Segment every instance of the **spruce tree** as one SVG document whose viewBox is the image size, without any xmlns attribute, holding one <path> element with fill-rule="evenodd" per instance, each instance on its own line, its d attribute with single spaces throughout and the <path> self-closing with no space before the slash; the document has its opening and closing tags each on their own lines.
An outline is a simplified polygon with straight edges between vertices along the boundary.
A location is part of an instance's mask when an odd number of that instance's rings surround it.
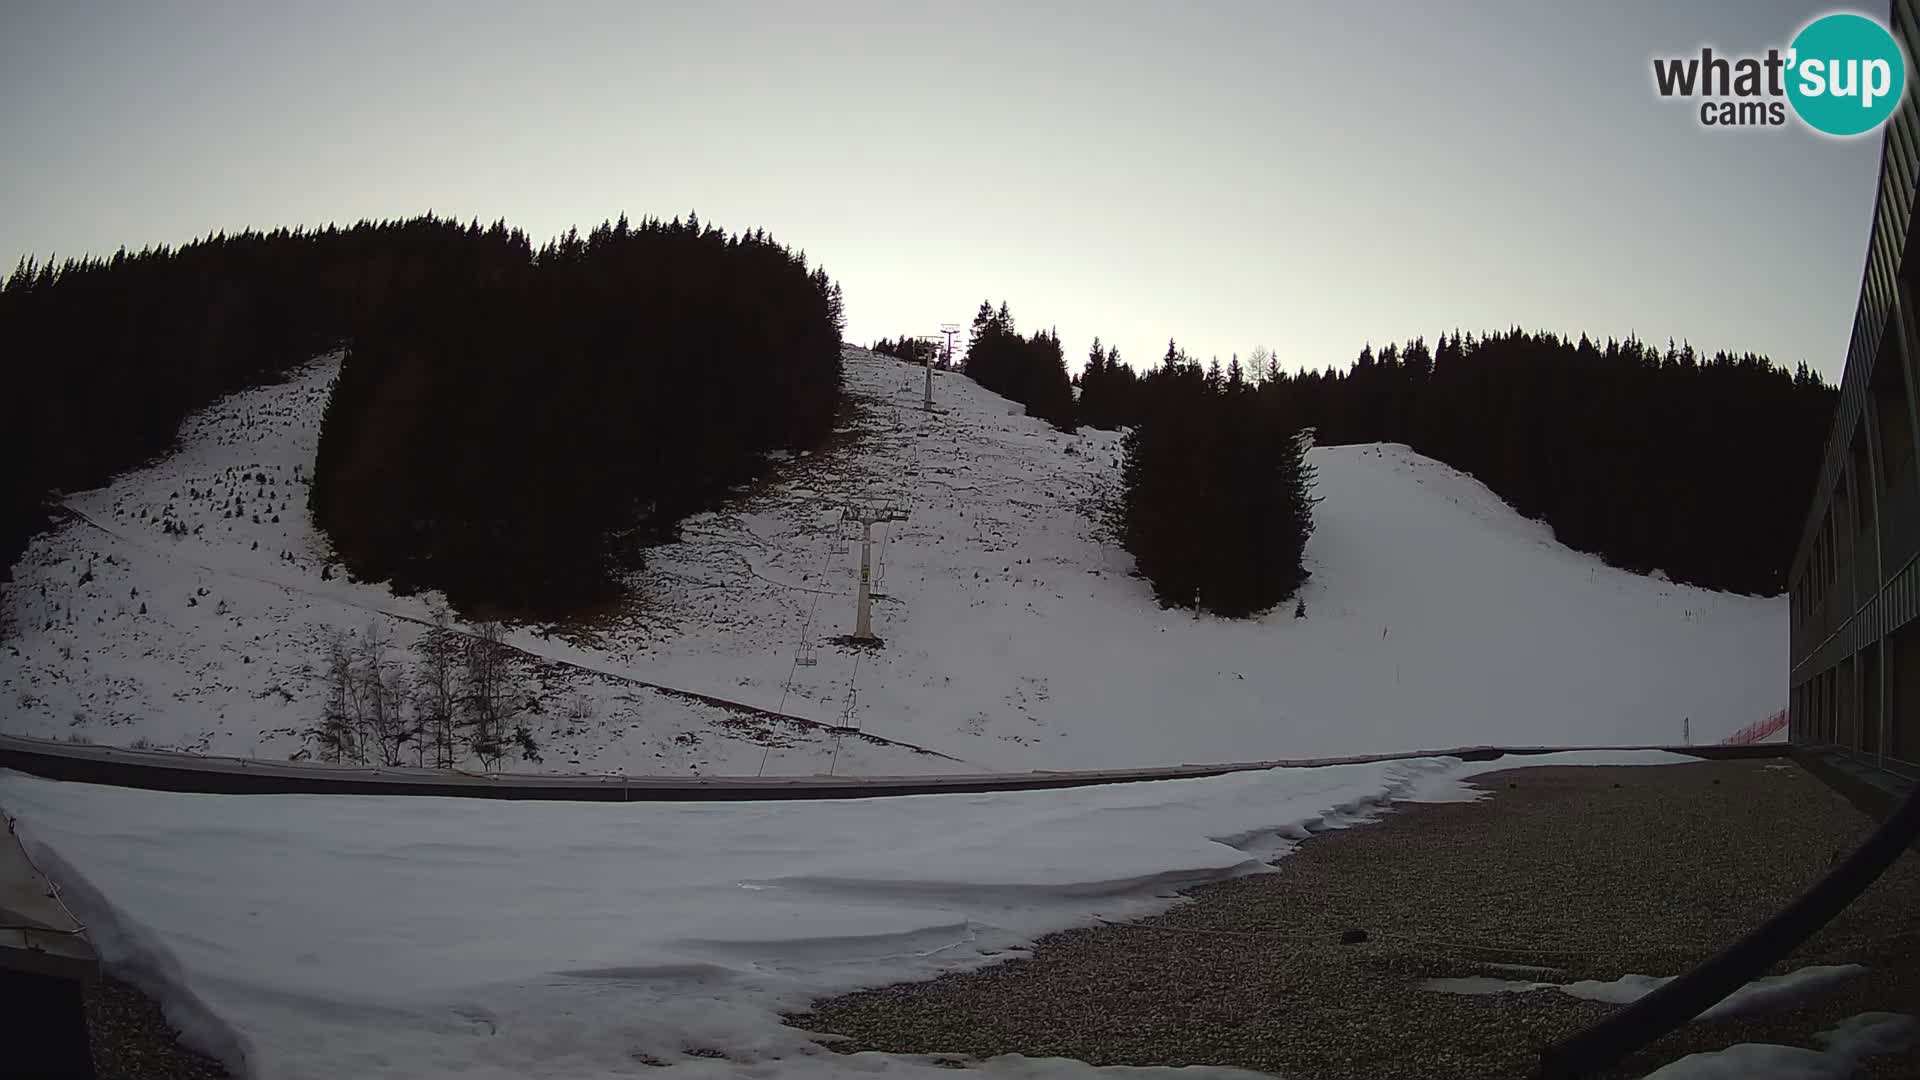
<svg viewBox="0 0 1920 1080">
<path fill-rule="evenodd" d="M 1106 376 L 1106 358 L 1100 340 L 1096 335 L 1079 379 L 1080 391 L 1078 410 L 1080 420 L 1089 426 L 1106 429 L 1113 427 L 1109 383 Z"/>
</svg>

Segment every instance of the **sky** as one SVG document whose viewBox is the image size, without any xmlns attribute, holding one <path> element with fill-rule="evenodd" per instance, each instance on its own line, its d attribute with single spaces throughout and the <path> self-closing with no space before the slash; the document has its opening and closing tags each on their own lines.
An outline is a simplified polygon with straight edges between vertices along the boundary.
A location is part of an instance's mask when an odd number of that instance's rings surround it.
<svg viewBox="0 0 1920 1080">
<path fill-rule="evenodd" d="M 1758 352 L 1838 378 L 1859 291 L 1881 140 L 1829 140 L 1799 125 L 1714 131 L 1700 125 L 1696 106 L 1655 95 L 1651 58 L 1779 47 L 1826 5 L 1773 0 L 1730 2 L 1189 2 L 857 3 L 844 0 L 656 3 L 104 3 L 9 0 L 0 12 L 0 260 L 110 252 L 230 230 L 438 214 L 517 224 L 537 241 L 612 217 L 687 213 L 734 230 L 764 227 L 842 281 L 853 342 L 969 322 L 982 299 L 1008 302 L 1020 329 L 1057 328 L 1075 368 L 1096 334 L 1138 366 L 1156 361 L 1172 337 L 1202 359 L 1269 347 L 1289 369 L 1348 362 L 1364 343 L 1512 326 Z"/>
</svg>

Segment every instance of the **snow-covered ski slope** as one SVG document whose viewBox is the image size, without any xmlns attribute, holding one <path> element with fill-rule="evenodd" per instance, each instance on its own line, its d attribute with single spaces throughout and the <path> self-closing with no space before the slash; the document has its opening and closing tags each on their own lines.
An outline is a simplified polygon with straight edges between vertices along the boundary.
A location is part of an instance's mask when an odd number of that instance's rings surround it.
<svg viewBox="0 0 1920 1080">
<path fill-rule="evenodd" d="M 847 351 L 848 420 L 827 448 L 779 464 L 767 480 L 685 525 L 682 541 L 653 551 L 628 606 L 581 628 L 517 628 L 511 640 L 537 659 L 532 684 L 546 760 L 513 768 L 674 773 L 842 773 L 1095 768 L 1304 757 L 1483 744 L 1619 744 L 1712 741 L 1778 708 L 1784 696 L 1786 602 L 1708 592 L 1614 570 L 1560 545 L 1473 480 L 1398 445 L 1322 448 L 1305 619 L 1287 605 L 1256 621 L 1231 622 L 1158 609 L 1125 552 L 1103 538 L 1090 509 L 1117 478 L 1118 435 L 1060 433 L 958 375 L 936 375 L 936 413 L 921 412 L 921 370 L 852 348 Z M 239 394 L 188 421 L 174 456 L 67 501 L 80 517 L 33 545 L 5 594 L 12 631 L 0 653 L 0 702 L 10 732 L 286 757 L 317 710 L 320 642 L 331 627 L 381 622 L 404 649 L 433 601 L 321 574 L 328 550 L 304 514 L 305 487 L 333 360 L 321 360 L 285 384 Z M 892 504 L 906 519 L 873 526 L 874 628 L 885 647 L 859 651 L 832 643 L 852 630 L 860 548 L 843 510 Z M 821 733 L 668 693 L 686 691 L 939 751 L 843 740 Z M 168 517 L 189 527 L 185 537 L 162 531 Z"/>
<path fill-rule="evenodd" d="M 336 630 L 378 630 L 401 661 L 443 600 L 435 595 L 395 596 L 388 587 L 349 581 L 307 514 L 306 499 L 321 419 L 339 356 L 322 357 L 281 384 L 238 393 L 187 419 L 172 455 L 65 501 L 71 520 L 31 544 L 4 590 L 5 637 L 0 642 L 0 722 L 8 733 L 282 760 L 304 750 L 303 733 L 318 716 L 326 640 Z M 510 637 L 521 649 L 524 713 L 542 750 L 541 762 L 511 761 L 518 771 L 661 773 L 845 772 L 934 773 L 967 770 L 963 763 L 874 740 L 847 739 L 670 692 L 606 667 L 605 660 L 523 628 Z"/>
</svg>

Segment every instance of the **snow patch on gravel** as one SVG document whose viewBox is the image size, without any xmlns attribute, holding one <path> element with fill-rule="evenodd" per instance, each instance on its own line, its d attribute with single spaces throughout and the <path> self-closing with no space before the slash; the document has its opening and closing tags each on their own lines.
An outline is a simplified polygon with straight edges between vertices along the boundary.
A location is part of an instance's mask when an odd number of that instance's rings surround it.
<svg viewBox="0 0 1920 1080">
<path fill-rule="evenodd" d="M 1851 1017 L 1834 1029 L 1820 1033 L 1814 1038 L 1825 1047 L 1821 1050 L 1772 1044 L 1736 1044 L 1724 1050 L 1688 1055 L 1648 1075 L 1644 1080 L 1849 1080 L 1867 1057 L 1902 1052 L 1920 1043 L 1920 1019 L 1910 1015 L 1872 1011 Z"/>
<path fill-rule="evenodd" d="M 1808 966 L 1777 976 L 1762 977 L 1738 989 L 1695 1018 L 1705 1020 L 1787 1008 L 1825 988 L 1865 973 L 1868 969 L 1858 964 Z M 1577 998 L 1624 1005 L 1634 1002 L 1673 981 L 1676 976 L 1659 977 L 1628 973 L 1613 981 L 1583 980 L 1570 983 L 1532 982 L 1483 977 L 1437 978 L 1422 983 L 1423 989 L 1447 993 L 1481 995 L 1555 990 Z"/>
</svg>

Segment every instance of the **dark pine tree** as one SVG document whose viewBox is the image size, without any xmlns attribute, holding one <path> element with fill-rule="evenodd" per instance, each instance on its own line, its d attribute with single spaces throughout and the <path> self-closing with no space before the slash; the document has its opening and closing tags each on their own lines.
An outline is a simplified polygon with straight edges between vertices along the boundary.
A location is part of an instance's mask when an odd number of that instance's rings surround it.
<svg viewBox="0 0 1920 1080">
<path fill-rule="evenodd" d="M 1203 609 L 1225 617 L 1245 617 L 1265 611 L 1296 593 L 1305 576 L 1304 548 L 1312 529 L 1312 470 L 1304 459 L 1309 440 L 1275 413 L 1245 378 L 1236 360 L 1222 372 L 1206 373 L 1170 343 L 1166 362 L 1140 382 L 1135 422 L 1124 439 L 1120 514 L 1122 539 L 1162 605 Z"/>
<path fill-rule="evenodd" d="M 428 283 L 360 332 L 342 368 L 325 420 L 310 500 L 315 517 L 358 576 L 444 590 L 459 605 L 482 612 L 557 616 L 612 597 L 649 542 L 673 537 L 678 522 L 762 470 L 767 451 L 811 447 L 830 431 L 841 388 L 838 291 L 825 273 L 759 232 L 730 236 L 690 215 L 684 224 L 653 221 L 568 234 L 479 286 L 455 280 Z"/>
<path fill-rule="evenodd" d="M 974 320 L 963 369 L 967 376 L 986 389 L 1026 406 L 1029 414 L 1046 420 L 1068 432 L 1076 427 L 1074 395 L 1057 332 L 1041 331 L 1024 338 L 1016 333 L 1008 306 L 1003 302 L 997 312 L 984 300 Z"/>
<path fill-rule="evenodd" d="M 527 259 L 527 237 L 499 221 L 488 227 L 429 216 L 403 221 L 362 222 L 353 226 L 221 233 L 184 245 L 47 263 L 25 258 L 0 286 L 0 455 L 0 578 L 46 519 L 45 503 L 51 491 L 88 489 L 168 448 L 184 416 L 228 393 L 278 379 L 316 354 L 344 343 L 409 292 L 427 282 L 484 281 Z"/>
</svg>

